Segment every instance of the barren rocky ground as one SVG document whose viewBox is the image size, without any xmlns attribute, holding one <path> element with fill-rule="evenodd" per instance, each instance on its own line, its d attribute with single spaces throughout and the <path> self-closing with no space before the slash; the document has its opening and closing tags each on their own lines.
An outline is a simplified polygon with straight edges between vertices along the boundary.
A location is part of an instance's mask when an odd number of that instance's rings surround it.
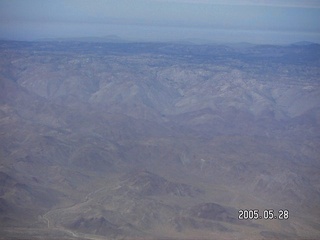
<svg viewBox="0 0 320 240">
<path fill-rule="evenodd" d="M 320 55 L 320 45 L 314 44 L 279 46 L 267 45 L 199 45 L 171 43 L 96 43 L 74 42 L 20 42 L 0 41 L 0 239 L 317 239 L 320 235 Z M 272 209 L 278 218 L 280 209 L 289 211 L 289 219 L 267 219 L 238 220 L 239 209 L 258 209 L 262 217 L 265 209 Z"/>
</svg>

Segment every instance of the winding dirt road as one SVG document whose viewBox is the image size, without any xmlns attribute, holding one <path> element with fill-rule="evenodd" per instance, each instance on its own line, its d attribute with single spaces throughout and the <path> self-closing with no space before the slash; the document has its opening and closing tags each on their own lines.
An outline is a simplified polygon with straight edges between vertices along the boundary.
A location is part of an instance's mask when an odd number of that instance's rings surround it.
<svg viewBox="0 0 320 240">
<path fill-rule="evenodd" d="M 50 210 L 42 216 L 42 218 L 47 224 L 47 228 L 54 231 L 58 231 L 66 233 L 70 236 L 74 237 L 75 238 L 89 239 L 94 240 L 108 240 L 108 239 L 103 237 L 89 234 L 86 234 L 80 233 L 70 230 L 58 225 L 52 223 L 49 216 L 55 212 L 56 214 L 60 211 L 64 211 L 77 205 L 85 203 L 91 200 L 91 196 L 101 191 L 107 187 L 103 187 L 89 193 L 85 196 L 83 201 L 72 205 L 72 206 L 65 207 L 53 209 Z"/>
</svg>

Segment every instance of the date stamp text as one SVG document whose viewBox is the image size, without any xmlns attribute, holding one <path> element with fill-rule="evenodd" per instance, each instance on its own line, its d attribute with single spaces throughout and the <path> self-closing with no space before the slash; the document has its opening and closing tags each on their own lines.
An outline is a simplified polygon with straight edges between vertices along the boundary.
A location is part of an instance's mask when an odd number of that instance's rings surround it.
<svg viewBox="0 0 320 240">
<path fill-rule="evenodd" d="M 262 211 L 260 211 L 257 209 L 243 209 L 245 210 L 240 209 L 238 212 L 238 219 L 241 220 L 259 220 L 257 219 L 271 220 L 276 219 L 281 220 L 285 220 L 289 219 L 289 210 L 285 209 L 281 209 L 277 211 L 276 211 L 272 209 L 266 209 Z"/>
</svg>

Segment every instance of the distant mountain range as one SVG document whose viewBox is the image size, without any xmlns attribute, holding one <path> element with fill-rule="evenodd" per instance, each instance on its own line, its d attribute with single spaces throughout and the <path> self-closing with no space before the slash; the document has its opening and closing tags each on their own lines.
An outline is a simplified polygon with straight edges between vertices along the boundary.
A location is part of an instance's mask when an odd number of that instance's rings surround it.
<svg viewBox="0 0 320 240">
<path fill-rule="evenodd" d="M 37 40 L 40 41 L 56 41 L 65 42 L 63 41 L 72 42 L 119 42 L 130 42 L 128 41 L 123 39 L 118 36 L 114 35 L 108 35 L 110 36 L 98 37 L 82 37 L 64 38 L 44 38 Z"/>
<path fill-rule="evenodd" d="M 240 48 L 244 48 L 251 47 L 255 45 L 260 45 L 256 43 L 244 42 L 236 42 L 224 43 L 212 41 L 204 39 L 196 38 L 187 38 L 178 40 L 166 41 L 149 40 L 143 41 L 132 40 L 128 39 L 115 35 L 105 35 L 107 36 L 85 37 L 76 37 L 46 38 L 42 38 L 34 40 L 31 40 L 31 42 L 77 42 L 100 43 L 143 43 L 141 42 L 148 43 L 161 43 L 166 44 L 164 43 L 179 44 L 183 44 L 194 45 L 192 44 L 201 45 L 222 45 L 235 47 Z M 308 41 L 298 41 L 300 42 L 295 42 L 284 44 L 278 44 L 284 46 L 292 45 L 299 46 L 305 46 L 319 44 L 319 43 Z M 0 41 L 18 41 L 12 39 L 0 38 Z M 262 44 L 265 45 L 278 45 L 276 44 Z"/>
</svg>

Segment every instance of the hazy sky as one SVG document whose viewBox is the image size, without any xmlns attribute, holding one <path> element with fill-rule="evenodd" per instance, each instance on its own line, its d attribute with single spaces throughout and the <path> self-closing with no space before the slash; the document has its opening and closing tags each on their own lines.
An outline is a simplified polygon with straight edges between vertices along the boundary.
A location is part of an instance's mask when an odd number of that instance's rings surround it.
<svg viewBox="0 0 320 240">
<path fill-rule="evenodd" d="M 239 42 L 244 41 L 258 43 L 286 43 L 303 40 L 320 42 L 320 0 L 0 0 L 0 38 L 28 40 L 44 38 L 99 37 L 115 35 L 125 39 L 133 40 L 154 41 L 198 39 L 216 42 Z"/>
</svg>

